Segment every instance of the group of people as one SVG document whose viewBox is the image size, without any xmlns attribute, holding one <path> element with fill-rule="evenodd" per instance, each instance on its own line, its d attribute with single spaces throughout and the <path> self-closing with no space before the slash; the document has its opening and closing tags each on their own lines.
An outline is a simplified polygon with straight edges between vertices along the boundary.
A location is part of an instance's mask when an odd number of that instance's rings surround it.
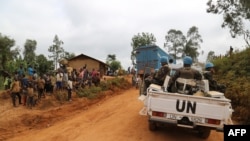
<svg viewBox="0 0 250 141">
<path fill-rule="evenodd" d="M 17 107 L 16 101 L 16 97 L 18 97 L 18 100 L 19 104 L 23 104 L 23 105 L 28 107 L 31 108 L 37 104 L 41 99 L 41 96 L 43 93 L 45 82 L 44 80 L 39 78 L 36 82 L 34 79 L 35 78 L 27 78 L 23 73 L 22 77 L 14 76 L 14 80 L 11 84 L 8 90 L 10 92 L 13 106 L 16 107 Z M 41 90 L 42 88 L 42 92 Z"/>
<path fill-rule="evenodd" d="M 69 76 L 72 77 L 75 85 L 76 90 L 77 89 L 81 87 L 89 86 L 89 87 L 93 85 L 98 86 L 100 83 L 101 75 L 100 77 L 100 72 L 93 68 L 92 71 L 90 71 L 88 70 L 86 65 L 78 70 L 80 71 L 78 73 L 75 68 Z"/>
<path fill-rule="evenodd" d="M 12 100 L 13 106 L 17 108 L 16 99 L 17 97 L 19 104 L 22 104 L 31 108 L 37 103 L 44 97 L 44 99 L 46 95 L 50 95 L 54 93 L 54 91 L 58 91 L 67 90 L 68 96 L 68 101 L 72 101 L 72 93 L 73 89 L 78 89 L 80 84 L 91 86 L 92 82 L 96 87 L 100 82 L 100 72 L 94 69 L 90 72 L 87 70 L 86 65 L 78 70 L 74 69 L 70 73 L 67 71 L 65 66 L 60 66 L 55 73 L 50 73 L 42 74 L 38 75 L 34 69 L 33 69 L 30 64 L 26 70 L 21 64 L 13 76 L 10 75 L 5 78 L 4 86 L 6 90 L 10 92 Z"/>
<path fill-rule="evenodd" d="M 193 62 L 192 58 L 189 56 L 185 56 L 183 59 L 183 67 L 177 69 L 173 75 L 173 76 L 169 73 L 171 73 L 171 68 L 169 65 L 169 61 L 167 57 L 163 56 L 160 60 L 161 64 L 161 68 L 155 73 L 152 75 L 147 76 L 144 80 L 145 84 L 144 91 L 145 96 L 146 94 L 146 90 L 149 86 L 151 83 L 157 84 L 162 86 L 167 75 L 171 76 L 167 90 L 170 92 L 176 92 L 191 95 L 197 91 L 195 88 L 196 84 L 191 82 L 186 85 L 187 80 L 195 82 L 196 80 L 200 80 L 204 79 L 208 80 L 209 84 L 209 90 L 212 91 L 219 91 L 224 93 L 226 88 L 225 86 L 217 83 L 213 78 L 214 71 L 214 67 L 213 63 L 209 62 L 205 64 L 205 71 L 203 74 L 199 71 L 191 67 Z"/>
</svg>

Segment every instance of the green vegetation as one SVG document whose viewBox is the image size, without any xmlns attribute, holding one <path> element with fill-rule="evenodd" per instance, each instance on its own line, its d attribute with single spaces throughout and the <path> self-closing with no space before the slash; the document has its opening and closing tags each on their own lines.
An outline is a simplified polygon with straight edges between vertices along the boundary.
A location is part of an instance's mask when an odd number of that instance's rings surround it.
<svg viewBox="0 0 250 141">
<path fill-rule="evenodd" d="M 89 88 L 79 88 L 79 89 L 76 94 L 81 98 L 81 97 L 85 97 L 89 99 L 93 99 L 97 98 L 100 94 L 100 93 L 102 90 L 102 88 L 100 87 L 91 87 Z"/>
<path fill-rule="evenodd" d="M 67 91 L 60 91 L 62 92 L 58 92 L 54 94 L 56 100 L 57 100 L 62 103 L 65 101 L 67 101 L 68 94 Z"/>
<path fill-rule="evenodd" d="M 36 40 L 28 39 L 26 41 L 23 49 L 20 47 L 15 47 L 15 40 L 7 36 L 0 33 L 0 71 L 5 71 L 9 73 L 11 75 L 13 75 L 16 70 L 18 70 L 19 66 L 22 65 L 26 71 L 28 65 L 31 65 L 36 71 L 39 75 L 43 74 L 56 69 L 57 63 L 60 59 L 65 58 L 67 59 L 76 56 L 72 53 L 70 53 L 64 50 L 61 46 L 64 42 L 60 40 L 56 34 L 53 41 L 53 45 L 51 45 L 48 49 L 48 51 L 53 54 L 49 56 L 53 60 L 48 60 L 47 57 L 42 54 L 37 55 L 36 53 L 37 45 L 38 44 Z M 2 74 L 0 74 L 0 77 L 2 77 Z"/>
<path fill-rule="evenodd" d="M 115 77 L 114 79 L 110 79 L 105 81 L 101 81 L 100 85 L 97 87 L 94 86 L 89 88 L 81 88 L 77 90 L 76 94 L 81 98 L 81 97 L 85 97 L 89 99 L 93 99 L 98 98 L 104 94 L 101 92 L 109 90 L 114 91 L 115 91 L 119 89 L 126 89 L 130 87 L 131 87 L 131 83 L 130 85 L 129 82 L 122 77 Z"/>
<path fill-rule="evenodd" d="M 113 73 L 114 72 L 117 70 L 122 69 L 122 67 L 120 61 L 119 62 L 116 58 L 116 55 L 114 54 L 108 54 L 106 60 L 106 64 L 108 64 L 110 68 L 110 71 L 111 69 Z"/>
<path fill-rule="evenodd" d="M 143 33 L 138 33 L 138 34 L 133 36 L 132 38 L 131 47 L 132 45 L 131 58 L 132 64 L 135 65 L 136 63 L 135 57 L 136 55 L 136 48 L 140 47 L 141 46 L 151 45 L 155 45 L 156 41 L 156 39 L 154 35 L 152 33 L 142 32 Z"/>
<path fill-rule="evenodd" d="M 250 16 L 250 1 L 248 0 L 218 0 L 216 1 L 212 0 L 208 0 L 207 5 L 208 6 L 207 11 L 209 13 L 221 15 L 222 19 L 223 17 L 223 22 L 221 26 L 223 28 L 228 28 L 231 35 L 234 38 L 238 36 L 242 36 L 245 41 L 248 44 L 246 45 L 250 45 L 249 43 L 250 37 L 249 26 L 245 26 L 248 24 L 249 24 Z"/>
<path fill-rule="evenodd" d="M 169 52 L 175 59 L 179 59 L 186 55 L 191 57 L 196 61 L 200 53 L 199 53 L 198 49 L 200 49 L 200 43 L 204 42 L 203 41 L 201 36 L 199 33 L 198 27 L 194 26 L 192 26 L 188 31 L 186 35 L 186 37 L 182 32 L 182 31 L 174 29 L 170 29 L 165 37 L 166 42 L 164 43 L 164 47 L 167 48 L 168 48 Z M 182 55 L 177 55 L 180 54 Z"/>
<path fill-rule="evenodd" d="M 227 89 L 225 95 L 227 98 L 231 99 L 232 103 L 232 106 L 234 110 L 233 117 L 233 119 L 238 121 L 243 124 L 250 124 L 250 93 L 250 55 L 249 57 L 250 52 L 250 48 L 247 48 L 246 50 L 232 54 L 230 57 L 225 57 L 221 59 L 216 59 L 212 61 L 215 65 L 215 69 L 217 70 L 215 78 L 218 82 L 226 85 Z"/>
</svg>

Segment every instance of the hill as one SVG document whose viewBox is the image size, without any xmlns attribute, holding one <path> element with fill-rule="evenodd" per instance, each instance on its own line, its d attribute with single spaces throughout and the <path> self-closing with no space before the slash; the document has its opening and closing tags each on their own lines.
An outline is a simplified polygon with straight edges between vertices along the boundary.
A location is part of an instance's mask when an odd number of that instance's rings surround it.
<svg viewBox="0 0 250 141">
<path fill-rule="evenodd" d="M 241 51 L 237 51 L 228 57 L 218 58 L 212 61 L 214 63 L 216 72 L 215 79 L 220 83 L 225 84 L 227 88 L 226 91 L 225 96 L 230 99 L 232 100 L 232 104 L 234 111 L 233 115 L 233 119 L 238 121 L 243 124 L 250 124 L 250 93 L 249 95 L 250 89 L 250 48 L 246 48 L 245 50 Z"/>
</svg>

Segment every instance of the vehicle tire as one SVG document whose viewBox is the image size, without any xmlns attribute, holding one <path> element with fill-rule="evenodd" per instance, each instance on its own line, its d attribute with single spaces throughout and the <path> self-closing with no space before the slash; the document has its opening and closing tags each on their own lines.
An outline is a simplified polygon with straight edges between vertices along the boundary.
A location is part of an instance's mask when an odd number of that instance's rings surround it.
<svg viewBox="0 0 250 141">
<path fill-rule="evenodd" d="M 211 129 L 205 127 L 201 127 L 199 128 L 198 129 L 198 136 L 201 138 L 205 139 L 209 137 L 211 130 Z"/>
<path fill-rule="evenodd" d="M 155 122 L 151 121 L 149 121 L 149 130 L 152 131 L 156 131 L 157 129 L 157 124 Z"/>
</svg>

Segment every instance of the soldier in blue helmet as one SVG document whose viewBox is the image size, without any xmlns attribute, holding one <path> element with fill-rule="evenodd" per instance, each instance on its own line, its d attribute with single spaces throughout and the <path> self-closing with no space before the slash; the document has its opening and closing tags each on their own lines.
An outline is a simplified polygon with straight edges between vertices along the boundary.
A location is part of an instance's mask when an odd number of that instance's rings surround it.
<svg viewBox="0 0 250 141">
<path fill-rule="evenodd" d="M 176 80 L 179 78 L 190 80 L 201 80 L 202 78 L 202 76 L 200 72 L 199 71 L 192 68 L 191 67 L 191 66 L 193 62 L 191 57 L 189 56 L 185 56 L 183 59 L 183 67 L 177 70 L 171 80 L 171 91 L 174 92 L 178 92 L 178 90 L 183 90 L 184 84 L 182 83 L 180 83 Z M 192 88 L 193 87 L 188 85 L 185 87 L 186 93 L 184 94 L 188 94 L 191 95 L 193 93 Z"/>
<path fill-rule="evenodd" d="M 153 84 L 157 84 L 162 86 L 167 75 L 170 75 L 170 72 L 171 70 L 168 64 L 169 61 L 167 56 L 162 56 L 160 59 L 161 67 L 153 76 L 152 78 L 152 76 L 148 76 L 147 79 L 146 77 L 144 82 L 145 82 L 144 94 L 146 95 L 145 90 L 146 92 L 146 90 L 149 86 L 149 85 L 153 83 Z"/>
<path fill-rule="evenodd" d="M 223 93 L 225 93 L 226 87 L 224 85 L 216 83 L 218 82 L 213 79 L 213 75 L 215 72 L 214 68 L 214 64 L 210 62 L 207 62 L 205 65 L 205 71 L 203 75 L 205 80 L 206 79 L 207 79 L 209 83 L 209 90 L 212 91 L 219 91 Z"/>
<path fill-rule="evenodd" d="M 171 70 L 169 66 L 168 65 L 168 61 L 169 63 L 168 57 L 164 56 L 162 56 L 160 60 L 162 67 L 159 69 L 154 77 L 155 80 L 157 81 L 156 84 L 163 85 L 166 75 L 170 75 L 170 70 Z"/>
</svg>

